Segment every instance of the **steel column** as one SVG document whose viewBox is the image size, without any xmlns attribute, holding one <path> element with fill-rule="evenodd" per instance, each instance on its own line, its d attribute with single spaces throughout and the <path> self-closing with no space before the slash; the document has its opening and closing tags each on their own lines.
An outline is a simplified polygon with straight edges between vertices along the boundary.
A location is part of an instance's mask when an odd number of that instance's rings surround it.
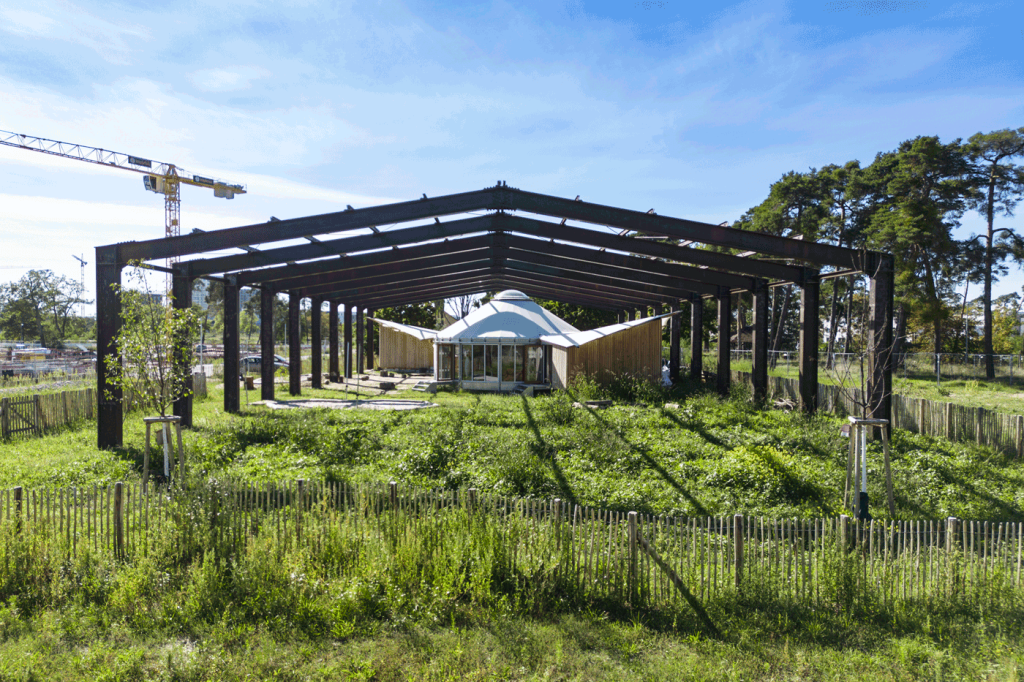
<svg viewBox="0 0 1024 682">
<path fill-rule="evenodd" d="M 356 349 L 356 366 L 358 374 L 362 374 L 365 370 L 364 361 L 364 313 L 361 303 L 356 312 L 356 339 L 355 343 Z"/>
<path fill-rule="evenodd" d="M 672 303 L 670 306 L 670 312 L 675 313 L 669 318 L 670 328 L 670 350 L 669 363 L 670 377 L 673 382 L 679 380 L 680 370 L 680 342 L 681 322 L 680 307 L 678 303 Z"/>
<path fill-rule="evenodd" d="M 888 255 L 879 255 L 877 264 L 871 271 L 868 351 L 869 355 L 869 410 L 872 418 L 890 420 L 890 430 L 892 415 L 892 394 L 894 286 L 894 259 Z"/>
<path fill-rule="evenodd" d="M 322 321 L 321 314 L 323 299 L 319 298 L 311 299 L 311 388 L 317 389 L 322 388 Z"/>
<path fill-rule="evenodd" d="M 717 358 L 718 362 L 717 377 L 717 389 L 720 394 L 726 397 L 729 393 L 731 380 L 730 362 L 731 308 L 731 294 L 727 291 L 723 291 L 717 296 L 718 312 L 718 335 Z"/>
<path fill-rule="evenodd" d="M 276 293 L 270 288 L 266 286 L 260 290 L 260 332 L 261 354 L 261 400 L 274 400 L 274 376 L 275 372 L 274 343 L 274 327 L 273 322 Z"/>
<path fill-rule="evenodd" d="M 367 364 L 367 369 L 372 370 L 374 366 L 374 343 L 375 329 L 373 321 L 371 319 L 375 314 L 375 310 L 367 310 L 367 317 L 365 321 L 367 342 L 366 344 Z"/>
<path fill-rule="evenodd" d="M 663 313 L 663 307 L 662 303 L 658 302 L 653 305 L 653 316 L 661 316 Z"/>
<path fill-rule="evenodd" d="M 759 403 L 764 401 L 767 397 L 768 391 L 768 326 L 769 322 L 768 305 L 769 290 L 765 282 L 761 282 L 755 289 L 753 293 L 753 323 L 752 352 L 752 377 L 754 400 Z"/>
<path fill-rule="evenodd" d="M 188 428 L 192 426 L 192 404 L 193 374 L 191 361 L 192 355 L 191 339 L 186 331 L 182 331 L 180 337 L 175 339 L 171 358 L 176 372 L 185 376 L 184 387 L 185 395 L 178 397 L 173 403 L 173 415 L 181 417 L 180 426 Z M 174 267 L 175 272 L 172 278 L 172 306 L 175 312 L 181 313 L 191 308 L 191 297 L 192 281 L 187 275 L 186 266 L 177 263 Z"/>
<path fill-rule="evenodd" d="M 799 381 L 802 410 L 807 413 L 814 413 L 817 407 L 818 381 L 819 310 L 819 294 L 820 282 L 816 275 L 806 277 L 801 289 L 800 334 L 799 346 L 800 364 L 800 374 Z"/>
<path fill-rule="evenodd" d="M 122 265 L 118 261 L 117 247 L 96 247 L 97 358 L 96 363 L 97 391 L 97 444 L 102 450 L 123 446 L 123 420 L 122 389 L 107 385 L 108 363 L 117 365 L 121 360 L 114 342 L 121 328 L 121 304 L 119 295 Z"/>
<path fill-rule="evenodd" d="M 690 299 L 691 307 L 691 327 L 690 348 L 691 352 L 690 365 L 690 378 L 699 383 L 703 380 L 703 365 L 702 360 L 703 342 L 703 299 L 693 295 Z"/>
<path fill-rule="evenodd" d="M 223 334 L 224 356 L 224 410 L 228 413 L 238 413 L 240 409 L 239 325 L 239 316 L 240 308 L 239 287 L 235 278 L 230 277 L 224 286 L 224 304 L 223 315 L 224 323 Z"/>
<path fill-rule="evenodd" d="M 620 310 L 620 311 L 617 312 L 617 323 L 622 324 L 625 320 L 625 316 L 624 312 Z"/>
<path fill-rule="evenodd" d="M 287 330 L 289 353 L 289 392 L 292 396 L 301 394 L 301 350 L 300 327 L 300 308 L 301 298 L 296 292 L 289 292 L 289 300 Z"/>
<path fill-rule="evenodd" d="M 338 382 L 340 378 L 339 339 L 339 330 L 338 303 L 334 300 L 329 300 L 329 366 L 328 373 L 330 382 Z"/>
<path fill-rule="evenodd" d="M 343 303 L 344 334 L 343 345 L 344 345 L 343 352 L 344 356 L 343 365 L 343 378 L 352 378 L 352 310 L 349 303 Z"/>
</svg>

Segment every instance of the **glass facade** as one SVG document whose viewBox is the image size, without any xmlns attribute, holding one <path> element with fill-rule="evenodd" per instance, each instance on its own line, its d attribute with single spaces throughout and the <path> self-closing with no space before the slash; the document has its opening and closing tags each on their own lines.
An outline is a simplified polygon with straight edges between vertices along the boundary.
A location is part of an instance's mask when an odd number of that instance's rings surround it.
<svg viewBox="0 0 1024 682">
<path fill-rule="evenodd" d="M 439 346 L 439 363 L 438 380 L 460 379 L 475 382 L 489 382 L 543 384 L 547 382 L 546 360 L 547 354 L 544 346 L 539 345 L 503 344 L 463 344 L 458 346 L 450 345 Z"/>
</svg>

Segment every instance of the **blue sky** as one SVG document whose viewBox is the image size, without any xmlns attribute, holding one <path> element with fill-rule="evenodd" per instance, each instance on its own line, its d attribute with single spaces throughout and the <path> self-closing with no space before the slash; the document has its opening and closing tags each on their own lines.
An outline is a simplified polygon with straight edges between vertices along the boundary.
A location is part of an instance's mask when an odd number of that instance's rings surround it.
<svg viewBox="0 0 1024 682">
<path fill-rule="evenodd" d="M 731 221 L 764 199 L 770 184 L 787 172 L 858 159 L 864 164 L 916 135 L 939 135 L 942 141 L 1024 124 L 1024 13 L 1016 2 L 960 3 L 925 0 L 704 3 L 652 0 L 609 2 L 422 2 L 166 3 L 0 2 L 0 128 L 173 162 L 191 171 L 247 184 L 250 194 L 225 202 L 199 187 L 182 191 L 182 229 L 214 229 L 365 205 L 488 187 L 500 179 L 524 189 L 712 222 Z M 94 245 L 162 236 L 162 197 L 145 191 L 137 174 L 0 147 L 0 282 L 19 278 L 22 266 L 43 267 L 77 278 L 80 270 L 72 254 L 87 254 L 87 288 L 92 291 Z M 996 292 L 1020 291 L 1024 278 L 1015 267 Z M 967 214 L 960 234 L 967 236 L 983 227 L 978 215 Z M 1016 217 L 999 221 L 1024 231 L 1024 220 Z"/>
</svg>

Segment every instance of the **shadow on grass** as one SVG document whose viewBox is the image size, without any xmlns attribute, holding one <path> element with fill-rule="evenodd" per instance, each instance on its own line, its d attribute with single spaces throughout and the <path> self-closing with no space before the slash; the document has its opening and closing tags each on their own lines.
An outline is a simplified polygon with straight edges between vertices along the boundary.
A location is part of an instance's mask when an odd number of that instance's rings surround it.
<svg viewBox="0 0 1024 682">
<path fill-rule="evenodd" d="M 693 507 L 697 515 L 709 515 L 708 510 L 678 480 L 650 455 L 649 451 L 636 445 L 631 442 L 615 429 L 611 428 L 605 419 L 598 414 L 594 409 L 582 403 L 591 416 L 608 432 L 612 434 L 620 441 L 633 453 L 640 456 L 650 468 L 657 472 L 666 482 L 686 499 Z"/>
<path fill-rule="evenodd" d="M 520 396 L 527 423 L 534 436 L 534 449 L 539 458 L 547 463 L 557 481 L 564 498 L 573 504 L 578 504 L 577 497 L 572 489 L 566 476 L 557 461 L 557 452 L 546 443 L 534 418 L 528 402 L 525 396 Z"/>
</svg>

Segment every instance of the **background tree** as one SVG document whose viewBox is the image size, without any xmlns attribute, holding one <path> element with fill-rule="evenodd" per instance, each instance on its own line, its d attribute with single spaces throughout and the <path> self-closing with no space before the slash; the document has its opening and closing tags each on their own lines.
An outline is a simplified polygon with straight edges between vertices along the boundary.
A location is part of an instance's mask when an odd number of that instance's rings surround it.
<svg viewBox="0 0 1024 682">
<path fill-rule="evenodd" d="M 150 290 L 144 271 L 136 267 L 125 270 L 129 287 L 119 287 L 118 292 L 121 302 L 121 327 L 114 340 L 115 353 L 107 356 L 107 383 L 110 388 L 120 388 L 123 392 L 123 400 L 130 405 L 149 409 L 167 417 L 169 406 L 177 399 L 191 395 L 192 358 L 198 327 L 195 308 L 175 309 L 162 302 L 162 297 Z"/>
<path fill-rule="evenodd" d="M 967 154 L 973 165 L 973 177 L 979 191 L 972 199 L 971 206 L 986 217 L 987 231 L 985 235 L 982 274 L 984 284 L 983 301 L 983 347 L 987 379 L 994 379 L 992 286 L 993 280 L 1007 272 L 1003 262 L 1013 254 L 1019 263 L 1024 253 L 1024 240 L 1010 228 L 994 229 L 995 214 L 1011 216 L 1024 188 L 1024 168 L 1011 162 L 1014 158 L 1024 156 L 1024 127 L 1016 130 L 1006 129 L 986 134 L 978 133 L 968 139 Z M 1000 239 L 995 238 L 997 233 L 1002 233 Z"/>
<path fill-rule="evenodd" d="M 930 136 L 902 142 L 896 151 L 878 154 L 865 174 L 873 204 L 866 231 L 867 246 L 892 253 L 896 261 L 896 294 L 902 301 L 914 301 L 926 323 L 932 327 L 934 353 L 942 353 L 943 325 L 947 311 L 943 303 L 951 293 L 955 283 L 967 274 L 962 259 L 965 253 L 964 245 L 953 238 L 952 231 L 958 224 L 970 196 L 969 165 L 959 138 L 943 145 L 937 137 Z"/>
<path fill-rule="evenodd" d="M 457 297 L 446 299 L 447 308 L 453 311 L 456 320 L 464 318 L 475 308 L 479 306 L 478 299 L 472 295 Z"/>
<path fill-rule="evenodd" d="M 92 303 L 83 299 L 81 283 L 48 270 L 30 270 L 18 281 L 0 286 L 0 328 L 8 338 L 18 338 L 23 335 L 36 337 L 41 346 L 59 346 L 74 328 L 71 323 L 75 306 L 81 303 Z"/>
<path fill-rule="evenodd" d="M 435 323 L 435 306 L 432 302 L 425 304 L 413 304 L 389 307 L 378 310 L 375 316 L 381 319 L 423 328 L 432 329 Z"/>
</svg>

